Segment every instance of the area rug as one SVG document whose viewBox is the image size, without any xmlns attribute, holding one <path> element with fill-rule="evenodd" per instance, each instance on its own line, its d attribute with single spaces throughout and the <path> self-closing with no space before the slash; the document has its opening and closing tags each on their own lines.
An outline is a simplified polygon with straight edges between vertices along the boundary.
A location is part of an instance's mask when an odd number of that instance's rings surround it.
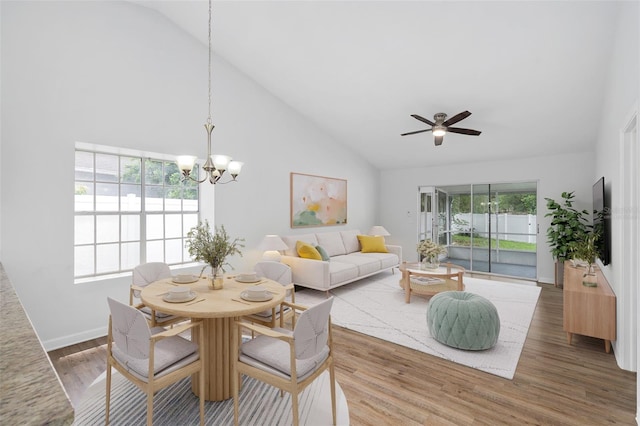
<svg viewBox="0 0 640 426">
<path fill-rule="evenodd" d="M 412 295 L 410 304 L 405 303 L 404 291 L 399 287 L 400 274 L 380 274 L 331 290 L 330 293 L 335 297 L 331 313 L 333 324 L 436 356 L 508 379 L 513 379 L 541 289 L 535 285 L 501 282 L 475 278 L 464 278 L 465 290 L 487 298 L 496 306 L 500 319 L 501 328 L 497 344 L 493 348 L 482 351 L 470 351 L 455 349 L 437 342 L 431 335 L 427 326 L 426 315 L 429 300 L 427 296 Z M 305 305 L 312 305 L 326 298 L 325 292 L 306 289 L 296 292 L 296 302 Z"/>
<path fill-rule="evenodd" d="M 291 396 L 286 392 L 282 398 L 278 389 L 251 378 L 244 377 L 242 388 L 240 394 L 240 425 L 292 425 Z M 177 426 L 199 425 L 199 399 L 192 393 L 190 378 L 186 378 L 157 392 L 154 397 L 153 425 Z M 114 371 L 112 382 L 110 425 L 146 425 L 146 395 L 121 375 Z M 329 372 L 325 372 L 310 385 L 299 396 L 300 412 L 299 419 L 301 425 L 332 425 Z M 76 408 L 74 424 L 78 426 L 97 425 L 105 425 L 105 372 L 89 388 Z M 234 425 L 233 399 L 220 402 L 205 402 L 205 425 Z M 349 415 L 346 400 L 340 387 L 336 382 L 337 425 L 349 425 Z"/>
</svg>

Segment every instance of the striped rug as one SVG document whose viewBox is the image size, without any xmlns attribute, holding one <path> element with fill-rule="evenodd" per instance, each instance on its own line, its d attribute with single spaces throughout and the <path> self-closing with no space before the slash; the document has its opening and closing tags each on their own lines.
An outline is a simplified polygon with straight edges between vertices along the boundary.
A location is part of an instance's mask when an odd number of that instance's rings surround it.
<svg viewBox="0 0 640 426">
<path fill-rule="evenodd" d="M 240 425 L 292 425 L 291 396 L 286 392 L 282 398 L 278 389 L 251 378 L 244 377 L 240 396 Z M 153 425 L 182 426 L 199 425 L 199 399 L 191 392 L 191 380 L 187 378 L 159 391 L 154 397 L 154 408 Z M 112 382 L 110 425 L 146 425 L 146 395 L 122 376 L 114 371 Z M 328 372 L 325 372 L 299 395 L 301 425 L 331 425 L 330 381 Z M 89 388 L 76 409 L 74 425 L 105 425 L 105 372 Z M 210 425 L 234 425 L 233 398 L 222 402 L 205 402 L 205 424 Z M 349 415 L 344 394 L 336 382 L 337 425 L 349 425 Z"/>
</svg>

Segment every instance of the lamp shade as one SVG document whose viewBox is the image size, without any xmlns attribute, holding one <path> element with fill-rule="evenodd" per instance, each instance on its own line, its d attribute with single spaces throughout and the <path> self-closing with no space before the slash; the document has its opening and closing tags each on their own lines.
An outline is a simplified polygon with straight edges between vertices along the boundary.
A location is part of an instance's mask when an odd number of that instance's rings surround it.
<svg viewBox="0 0 640 426">
<path fill-rule="evenodd" d="M 277 235 L 266 235 L 258 247 L 258 250 L 264 251 L 263 258 L 265 260 L 280 261 L 280 255 L 279 250 L 286 250 L 288 247 L 281 238 Z"/>
<path fill-rule="evenodd" d="M 382 226 L 372 226 L 368 233 L 369 235 L 378 236 L 390 236 L 391 234 Z"/>
</svg>

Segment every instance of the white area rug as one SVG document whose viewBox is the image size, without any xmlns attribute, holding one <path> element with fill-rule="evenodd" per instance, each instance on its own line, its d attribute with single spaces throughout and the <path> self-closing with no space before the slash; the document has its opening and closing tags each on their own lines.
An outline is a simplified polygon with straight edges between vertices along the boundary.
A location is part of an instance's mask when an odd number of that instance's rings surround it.
<svg viewBox="0 0 640 426">
<path fill-rule="evenodd" d="M 291 395 L 286 392 L 282 398 L 278 389 L 267 384 L 244 376 L 240 397 L 240 425 L 265 426 L 292 425 Z M 161 390 L 154 395 L 154 406 L 153 425 L 158 426 L 182 426 L 199 425 L 199 399 L 192 393 L 190 377 Z M 111 425 L 146 425 L 146 395 L 120 374 L 114 371 L 112 385 L 110 421 Z M 300 412 L 299 419 L 300 425 L 317 426 L 332 425 L 329 372 L 324 372 L 299 395 Z M 106 374 L 102 373 L 88 389 L 75 411 L 74 426 L 105 425 L 105 404 Z M 205 402 L 205 425 L 228 426 L 234 425 L 233 399 L 219 402 Z M 349 425 L 349 414 L 346 399 L 338 383 L 336 383 L 337 426 Z"/>
<path fill-rule="evenodd" d="M 465 290 L 487 298 L 496 306 L 500 319 L 501 327 L 498 342 L 493 348 L 483 351 L 468 351 L 451 348 L 436 341 L 431 335 L 427 326 L 426 317 L 429 298 L 418 295 L 412 295 L 410 304 L 406 304 L 404 292 L 399 286 L 400 274 L 381 274 L 331 290 L 331 294 L 335 297 L 331 313 L 333 324 L 436 356 L 508 379 L 512 379 L 514 375 L 541 289 L 534 285 L 501 282 L 475 278 L 464 278 Z M 324 299 L 326 293 L 318 291 L 305 289 L 296 292 L 296 302 L 303 305 L 312 305 Z"/>
</svg>

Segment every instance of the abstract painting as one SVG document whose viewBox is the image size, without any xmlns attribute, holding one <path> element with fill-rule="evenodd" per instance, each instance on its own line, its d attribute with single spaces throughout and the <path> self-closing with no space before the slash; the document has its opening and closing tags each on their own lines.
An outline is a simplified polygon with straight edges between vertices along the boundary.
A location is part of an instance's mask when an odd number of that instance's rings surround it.
<svg viewBox="0 0 640 426">
<path fill-rule="evenodd" d="M 296 173 L 290 173 L 291 211 L 291 228 L 338 225 L 347 223 L 347 180 Z"/>
</svg>

